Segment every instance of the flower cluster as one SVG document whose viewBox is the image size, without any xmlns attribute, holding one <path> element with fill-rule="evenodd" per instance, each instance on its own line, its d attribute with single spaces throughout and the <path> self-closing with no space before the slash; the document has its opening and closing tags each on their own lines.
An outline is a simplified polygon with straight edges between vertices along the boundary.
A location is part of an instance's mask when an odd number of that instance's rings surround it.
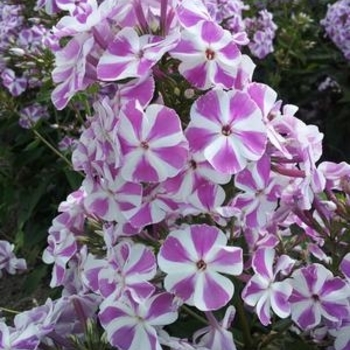
<svg viewBox="0 0 350 350">
<path fill-rule="evenodd" d="M 327 13 L 325 18 L 321 22 L 321 24 L 324 28 L 328 37 L 332 40 L 335 45 L 341 50 L 345 57 L 345 58 L 350 59 L 350 0 L 339 0 L 333 4 L 329 4 Z"/>
<path fill-rule="evenodd" d="M 249 41 L 244 30 L 231 31 L 224 27 L 213 2 L 198 0 L 103 0 L 45 0 L 37 4 L 53 13 L 62 11 L 63 15 L 54 28 L 54 35 L 61 39 L 62 47 L 55 49 L 55 66 L 52 76 L 56 86 L 52 93 L 52 100 L 57 109 L 63 109 L 78 92 L 87 91 L 93 106 L 72 155 L 73 168 L 85 175 L 81 186 L 59 205 L 58 214 L 49 230 L 48 245 L 43 254 L 44 263 L 53 264 L 51 287 L 62 287 L 62 297 L 16 316 L 14 328 L 0 323 L 3 346 L 13 349 L 39 349 L 41 344 L 70 348 L 68 334 L 82 335 L 87 318 L 100 323 L 111 346 L 124 350 L 161 350 L 163 345 L 171 349 L 234 349 L 238 346 L 229 327 L 235 326 L 235 306 L 240 308 L 240 320 L 251 312 L 266 329 L 279 319 L 289 319 L 288 329 L 312 337 L 320 328 L 324 329 L 324 341 L 340 350 L 348 349 L 350 340 L 344 332 L 350 325 L 350 266 L 347 213 L 350 202 L 350 165 L 346 163 L 319 162 L 322 155 L 322 134 L 315 125 L 307 125 L 296 117 L 297 107 L 277 100 L 277 94 L 270 86 L 252 81 L 255 64 L 239 49 Z M 183 339 L 169 325 L 183 322 L 187 312 L 205 321 L 208 325 Z M 272 17 L 266 12 L 261 12 L 262 22 L 272 28 Z M 246 347 L 258 348 L 263 345 L 252 340 Z M 260 56 L 269 51 L 256 49 Z"/>
<path fill-rule="evenodd" d="M 0 5 L 0 85 L 4 87 L 11 97 L 23 96 L 25 92 L 29 96 L 27 106 L 17 113 L 21 116 L 19 123 L 23 128 L 30 128 L 39 120 L 47 117 L 46 106 L 31 102 L 37 91 L 42 86 L 44 79 L 50 75 L 39 69 L 38 63 L 43 55 L 44 47 L 44 43 L 47 39 L 48 34 L 48 30 L 41 22 L 39 18 L 32 18 L 29 22 L 25 6 L 21 5 L 8 4 L 4 1 Z"/>
<path fill-rule="evenodd" d="M 258 17 L 250 18 L 246 18 L 245 23 L 247 32 L 250 33 L 251 40 L 248 46 L 253 56 L 262 59 L 266 57 L 269 53 L 274 51 L 273 45 L 273 41 L 275 37 L 276 33 L 277 27 L 273 20 L 273 14 L 265 9 L 259 11 Z"/>
</svg>

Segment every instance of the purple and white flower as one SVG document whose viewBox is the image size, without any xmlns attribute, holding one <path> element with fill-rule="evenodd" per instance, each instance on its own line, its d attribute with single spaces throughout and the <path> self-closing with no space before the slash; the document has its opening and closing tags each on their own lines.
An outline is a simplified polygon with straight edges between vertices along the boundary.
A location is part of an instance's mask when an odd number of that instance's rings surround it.
<svg viewBox="0 0 350 350">
<path fill-rule="evenodd" d="M 227 304 L 232 297 L 234 292 L 234 287 L 231 281 L 220 274 L 239 275 L 243 269 L 243 262 L 242 249 L 238 247 L 227 246 L 227 239 L 223 232 L 217 228 L 206 225 L 190 225 L 170 233 L 164 242 L 160 250 L 158 257 L 158 264 L 161 270 L 167 274 L 164 280 L 164 286 L 166 290 L 173 293 L 178 296 L 186 303 L 194 306 L 203 311 L 210 310 L 215 310 Z"/>
<path fill-rule="evenodd" d="M 247 93 L 239 91 L 231 91 L 213 90 L 200 97 L 193 105 L 190 113 L 191 119 L 188 127 L 186 133 L 191 149 L 203 152 L 205 157 L 209 162 L 217 171 L 228 174 L 235 174 L 244 169 L 250 160 L 255 161 L 261 158 L 265 150 L 267 141 L 266 128 L 262 120 L 261 111 Z"/>
</svg>

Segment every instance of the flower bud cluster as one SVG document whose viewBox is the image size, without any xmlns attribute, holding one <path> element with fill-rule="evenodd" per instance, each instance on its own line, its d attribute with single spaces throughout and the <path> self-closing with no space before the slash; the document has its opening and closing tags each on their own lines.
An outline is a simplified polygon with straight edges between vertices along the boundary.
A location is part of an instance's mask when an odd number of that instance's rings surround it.
<svg viewBox="0 0 350 350">
<path fill-rule="evenodd" d="M 345 57 L 345 58 L 350 59 L 350 0 L 340 0 L 331 5 L 329 3 L 327 13 L 325 18 L 321 22 L 321 24 L 324 28 L 328 37 L 332 40 L 335 45 L 341 50 Z"/>
</svg>

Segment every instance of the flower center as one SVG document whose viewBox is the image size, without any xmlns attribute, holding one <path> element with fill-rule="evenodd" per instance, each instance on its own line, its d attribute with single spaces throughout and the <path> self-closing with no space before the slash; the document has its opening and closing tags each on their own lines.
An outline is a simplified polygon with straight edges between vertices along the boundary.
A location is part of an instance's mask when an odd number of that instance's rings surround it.
<svg viewBox="0 0 350 350">
<path fill-rule="evenodd" d="M 206 269 L 207 265 L 202 259 L 198 261 L 196 265 L 198 269 L 199 270 L 204 271 Z"/>
<path fill-rule="evenodd" d="M 224 136 L 228 136 L 232 133 L 231 129 L 231 126 L 229 125 L 224 125 L 222 128 L 222 133 Z"/>
<path fill-rule="evenodd" d="M 195 161 L 194 160 L 190 160 L 189 165 L 190 163 L 190 168 L 194 170 L 197 168 L 197 165 Z"/>
<path fill-rule="evenodd" d="M 215 57 L 215 52 L 212 50 L 208 48 L 207 50 L 206 48 L 205 54 L 207 59 L 209 60 L 213 60 Z"/>
<path fill-rule="evenodd" d="M 149 149 L 149 145 L 147 141 L 143 141 L 140 143 L 140 147 L 144 149 L 145 150 Z"/>
<path fill-rule="evenodd" d="M 320 300 L 319 295 L 315 294 L 314 295 L 313 293 L 312 298 L 314 301 L 314 302 L 318 302 Z"/>
</svg>

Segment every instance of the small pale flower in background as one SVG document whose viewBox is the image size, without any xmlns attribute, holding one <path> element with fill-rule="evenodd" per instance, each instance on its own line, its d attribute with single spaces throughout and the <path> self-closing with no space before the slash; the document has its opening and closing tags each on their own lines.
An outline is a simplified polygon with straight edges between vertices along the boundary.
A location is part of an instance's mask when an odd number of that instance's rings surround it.
<svg viewBox="0 0 350 350">
<path fill-rule="evenodd" d="M 26 262 L 25 259 L 16 257 L 13 251 L 14 249 L 14 245 L 9 243 L 9 242 L 4 240 L 0 240 L 0 277 L 2 277 L 4 271 L 12 275 L 21 270 L 26 270 L 27 268 Z"/>
</svg>

